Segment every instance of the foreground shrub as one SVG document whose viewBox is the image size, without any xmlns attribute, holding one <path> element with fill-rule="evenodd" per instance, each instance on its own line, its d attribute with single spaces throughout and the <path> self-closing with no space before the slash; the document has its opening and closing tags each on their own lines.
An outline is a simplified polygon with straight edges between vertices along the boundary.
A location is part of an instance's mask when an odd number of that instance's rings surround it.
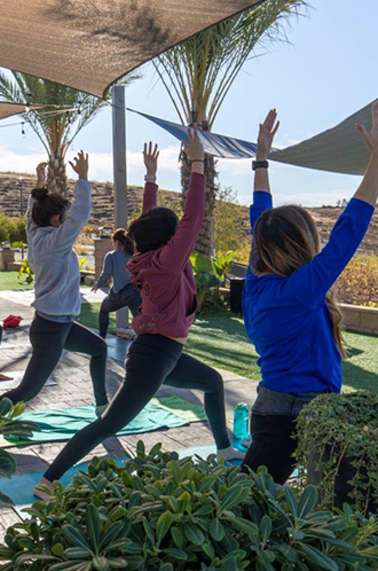
<svg viewBox="0 0 378 571">
<path fill-rule="evenodd" d="M 10 435 L 22 438 L 30 437 L 35 426 L 31 423 L 22 421 L 17 418 L 25 410 L 25 406 L 22 402 L 12 407 L 12 402 L 6 398 L 0 399 L 0 435 L 5 436 L 9 436 Z M 14 459 L 11 454 L 4 449 L 0 448 L 0 476 L 10 477 L 15 472 L 16 464 Z M 3 494 L 0 489 L 0 506 L 3 504 L 10 504 L 11 502 L 9 498 Z"/>
<path fill-rule="evenodd" d="M 88 475 L 80 473 L 65 491 L 58 483 L 49 503 L 38 501 L 29 509 L 30 519 L 9 528 L 5 537 L 5 545 L 0 548 L 0 559 L 9 561 L 0 566 L 3 570 L 21 571 L 29 569 L 35 571 L 102 571 L 114 569 L 170 571 L 186 571 L 295 570 L 300 571 L 325 569 L 330 571 L 358 569 L 368 571 L 378 562 L 378 529 L 375 520 L 364 520 L 347 509 L 342 515 L 316 511 L 317 488 L 310 486 L 298 497 L 291 489 L 276 486 L 263 469 L 258 475 L 241 474 L 239 469 L 218 465 L 212 457 L 208 461 L 185 459 L 178 460 L 176 454 L 163 454 L 157 445 L 146 456 L 143 445 L 138 443 L 138 457 L 128 461 L 125 467 L 117 467 L 114 462 L 96 460 L 91 463 Z"/>
<path fill-rule="evenodd" d="M 323 508 L 329 509 L 335 505 L 340 506 L 346 501 L 351 502 L 359 510 L 364 513 L 375 511 L 378 505 L 378 395 L 368 391 L 360 391 L 349 394 L 325 394 L 316 398 L 305 407 L 299 416 L 297 424 L 298 439 L 297 460 L 308 469 L 305 479 L 307 483 L 318 483 L 320 487 L 321 504 Z"/>
</svg>

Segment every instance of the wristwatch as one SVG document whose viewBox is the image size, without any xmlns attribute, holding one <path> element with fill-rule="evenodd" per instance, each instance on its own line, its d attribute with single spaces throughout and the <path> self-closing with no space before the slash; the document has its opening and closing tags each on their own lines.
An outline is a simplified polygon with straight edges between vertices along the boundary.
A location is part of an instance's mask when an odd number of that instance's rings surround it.
<svg viewBox="0 0 378 571">
<path fill-rule="evenodd" d="M 252 170 L 254 171 L 259 168 L 266 168 L 266 170 L 269 166 L 269 162 L 267 160 L 263 160 L 257 161 L 259 160 L 255 160 L 253 161 L 252 162 Z"/>
</svg>

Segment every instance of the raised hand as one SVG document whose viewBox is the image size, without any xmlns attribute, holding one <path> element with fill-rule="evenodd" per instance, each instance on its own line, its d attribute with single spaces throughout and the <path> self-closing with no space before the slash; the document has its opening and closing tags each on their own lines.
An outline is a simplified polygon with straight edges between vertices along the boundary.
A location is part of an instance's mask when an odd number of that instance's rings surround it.
<svg viewBox="0 0 378 571">
<path fill-rule="evenodd" d="M 277 121 L 277 113 L 275 109 L 269 111 L 263 123 L 259 125 L 259 130 L 257 144 L 256 156 L 256 160 L 265 160 L 267 159 L 271 149 L 273 140 L 276 133 L 279 127 L 279 121 Z"/>
<path fill-rule="evenodd" d="M 81 150 L 74 159 L 72 163 L 71 160 L 69 163 L 74 171 L 77 173 L 80 179 L 87 179 L 89 166 L 88 161 L 88 156 L 87 152 L 86 154 Z"/>
<path fill-rule="evenodd" d="M 37 179 L 37 188 L 45 188 L 46 186 L 46 174 L 47 162 L 42 162 L 40 163 L 39 163 L 36 169 Z"/>
<path fill-rule="evenodd" d="M 203 162 L 205 157 L 203 146 L 196 131 L 192 129 L 189 129 L 188 137 L 184 144 L 185 153 L 188 159 L 192 162 Z"/>
<path fill-rule="evenodd" d="M 359 123 L 358 122 L 356 126 L 363 140 L 374 156 L 378 156 L 378 100 L 372 104 L 371 112 L 372 114 L 372 124 L 370 133 L 363 124 Z"/>
<path fill-rule="evenodd" d="M 150 141 L 147 145 L 147 143 L 144 144 L 143 157 L 147 176 L 156 177 L 157 168 L 159 153 L 158 145 L 156 143 L 153 147 L 153 143 Z"/>
</svg>

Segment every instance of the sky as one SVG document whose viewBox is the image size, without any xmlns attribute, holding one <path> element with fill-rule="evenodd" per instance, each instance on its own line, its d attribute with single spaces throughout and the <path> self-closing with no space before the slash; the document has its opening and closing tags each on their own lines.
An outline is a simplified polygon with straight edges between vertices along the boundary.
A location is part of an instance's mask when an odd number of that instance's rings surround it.
<svg viewBox="0 0 378 571">
<path fill-rule="evenodd" d="M 284 147 L 307 138 L 336 124 L 377 97 L 378 93 L 377 75 L 376 24 L 378 17 L 378 0 L 310 0 L 312 6 L 305 11 L 303 17 L 292 17 L 286 31 L 290 43 L 271 43 L 258 50 L 245 65 L 236 80 L 215 122 L 213 131 L 247 140 L 256 140 L 257 126 L 270 108 L 277 108 L 281 125 L 275 140 L 275 146 Z M 341 199 L 350 197 L 358 185 L 361 177 L 330 173 L 271 163 L 270 170 L 272 188 L 277 204 L 297 203 L 312 207 L 335 203 Z M 129 112 L 126 116 L 128 184 L 142 184 L 144 172 L 141 151 L 145 140 L 157 141 L 161 149 L 158 178 L 161 188 L 180 191 L 180 180 L 178 158 L 179 149 L 178 142 L 162 129 Z M 79 134 L 72 147 L 72 153 L 84 148 L 90 155 L 90 175 L 92 179 L 107 181 L 112 179 L 112 146 L 111 109 L 107 107 Z M 29 127 L 23 136 L 19 125 L 0 129 L 0 171 L 33 172 L 37 162 L 45 159 L 44 149 Z M 174 121 L 179 121 L 168 96 L 159 82 L 151 64 L 147 64 L 141 68 L 142 77 L 126 88 L 126 103 L 130 107 Z M 250 160 L 219 160 L 218 166 L 220 182 L 223 187 L 231 187 L 240 204 L 249 204 L 252 181 Z M 0 123 L 15 123 L 15 118 Z"/>
</svg>

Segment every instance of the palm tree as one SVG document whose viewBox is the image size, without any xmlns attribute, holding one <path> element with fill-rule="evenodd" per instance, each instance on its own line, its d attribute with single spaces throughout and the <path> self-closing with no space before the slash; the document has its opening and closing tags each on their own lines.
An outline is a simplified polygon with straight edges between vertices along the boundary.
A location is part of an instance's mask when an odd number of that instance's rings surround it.
<svg viewBox="0 0 378 571">
<path fill-rule="evenodd" d="M 50 191 L 54 191 L 65 194 L 66 190 L 66 178 L 65 155 L 71 143 L 82 128 L 88 124 L 107 101 L 96 97 L 50 81 L 14 71 L 0 71 L 0 96 L 5 101 L 21 103 L 27 105 L 31 103 L 46 104 L 46 108 L 36 111 L 28 111 L 24 116 L 25 122 L 29 124 L 40 140 L 48 154 L 48 187 Z M 137 76 L 133 76 L 123 82 L 124 85 Z"/>
<path fill-rule="evenodd" d="M 204 130 L 211 130 L 215 119 L 228 92 L 242 67 L 256 47 L 261 47 L 272 40 L 286 40 L 283 24 L 290 15 L 299 14 L 300 8 L 306 5 L 305 0 L 266 0 L 262 4 L 224 21 L 196 35 L 161 55 L 155 60 L 154 65 L 159 77 L 166 89 L 182 124 L 189 125 L 195 123 Z M 205 167 L 207 181 L 205 218 L 196 248 L 200 252 L 208 256 L 213 254 L 213 211 L 218 187 L 217 182 L 216 163 L 213 158 L 207 156 Z M 182 170 L 182 187 L 184 199 L 188 184 L 188 165 L 184 156 Z"/>
</svg>

